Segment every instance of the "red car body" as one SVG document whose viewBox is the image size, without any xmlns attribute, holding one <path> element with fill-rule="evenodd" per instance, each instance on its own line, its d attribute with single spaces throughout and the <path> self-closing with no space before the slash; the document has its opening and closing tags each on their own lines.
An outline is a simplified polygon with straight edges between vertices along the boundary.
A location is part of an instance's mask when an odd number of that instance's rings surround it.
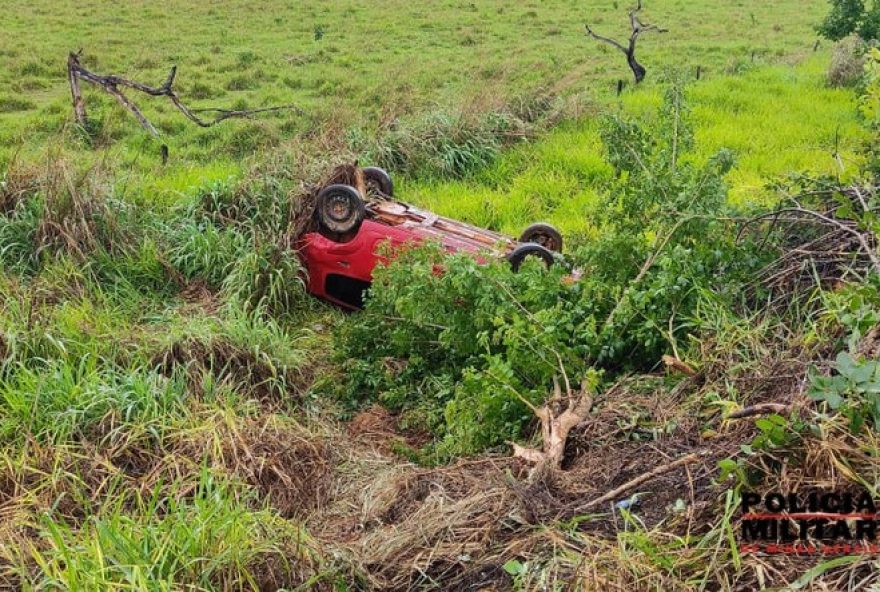
<svg viewBox="0 0 880 592">
<path fill-rule="evenodd" d="M 380 200 L 367 203 L 367 215 L 354 235 L 343 242 L 331 239 L 317 231 L 305 232 L 298 241 L 297 249 L 308 273 L 307 290 L 315 296 L 348 309 L 362 308 L 364 291 L 371 285 L 373 269 L 383 258 L 379 253 L 382 245 L 389 243 L 392 248 L 432 240 L 440 243 L 447 251 L 478 253 L 487 251 L 500 257 L 509 254 L 519 243 L 503 235 L 423 211 L 393 200 Z"/>
</svg>

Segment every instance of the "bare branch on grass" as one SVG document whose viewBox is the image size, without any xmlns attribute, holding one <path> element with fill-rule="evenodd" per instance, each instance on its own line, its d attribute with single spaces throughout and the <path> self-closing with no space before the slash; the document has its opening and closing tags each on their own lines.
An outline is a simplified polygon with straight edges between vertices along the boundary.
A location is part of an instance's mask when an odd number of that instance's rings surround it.
<svg viewBox="0 0 880 592">
<path fill-rule="evenodd" d="M 135 90 L 154 97 L 167 97 L 185 117 L 200 127 L 207 128 L 231 118 L 246 118 L 256 114 L 289 110 L 300 112 L 298 107 L 291 105 L 244 110 L 212 108 L 192 109 L 183 103 L 173 87 L 177 72 L 177 66 L 172 66 L 168 76 L 161 86 L 155 87 L 147 85 L 115 75 L 99 75 L 85 68 L 80 61 L 81 52 L 71 52 L 68 57 L 68 74 L 75 116 L 78 124 L 85 127 L 88 121 L 87 112 L 81 91 L 80 81 L 88 82 L 102 89 L 113 97 L 138 120 L 141 125 L 153 138 L 162 143 L 163 162 L 167 160 L 168 148 L 155 127 L 137 106 L 122 92 L 121 88 Z M 214 117 L 210 119 L 199 117 L 198 113 L 214 113 Z"/>
</svg>

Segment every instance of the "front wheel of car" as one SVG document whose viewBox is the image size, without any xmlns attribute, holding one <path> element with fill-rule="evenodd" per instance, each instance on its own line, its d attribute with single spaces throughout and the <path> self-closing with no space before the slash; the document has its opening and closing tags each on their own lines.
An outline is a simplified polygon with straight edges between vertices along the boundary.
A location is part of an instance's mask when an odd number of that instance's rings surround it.
<svg viewBox="0 0 880 592">
<path fill-rule="evenodd" d="M 516 247 L 507 257 L 508 260 L 514 272 L 518 272 L 524 260 L 529 257 L 536 257 L 543 261 L 548 268 L 554 263 L 554 256 L 552 252 L 540 244 L 534 243 L 525 243 Z"/>
<path fill-rule="evenodd" d="M 317 196 L 315 210 L 318 223 L 323 231 L 337 236 L 349 234 L 358 231 L 365 217 L 366 211 L 364 201 L 357 189 L 349 185 L 337 184 L 322 189 Z"/>
<path fill-rule="evenodd" d="M 523 243 L 536 243 L 553 252 L 562 252 L 563 241 L 561 233 L 554 227 L 545 223 L 536 223 L 529 226 L 525 229 L 520 237 L 519 241 Z"/>
</svg>

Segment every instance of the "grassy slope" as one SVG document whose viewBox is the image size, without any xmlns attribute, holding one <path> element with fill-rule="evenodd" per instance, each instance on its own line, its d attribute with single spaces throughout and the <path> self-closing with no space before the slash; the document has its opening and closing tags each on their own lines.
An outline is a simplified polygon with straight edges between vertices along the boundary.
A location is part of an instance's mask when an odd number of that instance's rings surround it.
<svg viewBox="0 0 880 592">
<path fill-rule="evenodd" d="M 213 377 L 196 386 L 160 379 L 153 370 L 157 355 L 174 355 L 180 365 L 199 362 L 209 348 L 218 356 L 234 354 L 244 373 L 268 365 L 303 369 L 302 383 L 281 385 L 301 395 L 314 378 L 334 377 L 325 364 L 327 314 L 319 312 L 321 323 L 253 322 L 212 295 L 147 292 L 123 281 L 100 283 L 80 264 L 63 260 L 49 264 L 36 279 L 25 281 L 9 272 L 0 280 L 0 324 L 4 358 L 32 364 L 24 371 L 4 362 L 0 398 L 0 502 L 0 584 L 26 572 L 45 585 L 84 590 L 104 589 L 124 580 L 130 589 L 272 587 L 325 579 L 353 580 L 341 558 L 351 549 L 341 530 L 383 523 L 424 473 L 394 457 L 348 441 L 350 432 L 316 423 L 300 428 L 288 400 L 266 400 L 242 389 L 252 377 Z M 242 157 L 335 117 L 340 130 L 375 116 L 382 107 L 404 114 L 468 99 L 474 76 L 502 94 L 533 85 L 556 85 L 603 100 L 621 71 L 620 57 L 579 36 L 585 8 L 577 2 L 453 2 L 425 7 L 410 3 L 316 3 L 307 6 L 274 0 L 246 9 L 243 2 L 188 3 L 173 9 L 153 1 L 106 6 L 106 2 L 17 2 L 7 5 L 0 47 L 0 81 L 8 90 L 0 101 L 0 163 L 18 150 L 29 160 L 50 147 L 86 160 L 106 156 L 119 171 L 119 188 L 132 168 L 138 184 L 173 198 L 205 180 L 240 172 Z M 650 2 L 650 17 L 675 31 L 663 38 L 645 38 L 645 64 L 703 64 L 709 78 L 692 89 L 699 145 L 705 156 L 723 145 L 736 149 L 741 166 L 730 176 L 736 200 L 764 199 L 763 181 L 792 169 L 834 170 L 831 154 L 839 130 L 848 155 L 857 135 L 852 94 L 823 88 L 821 79 L 826 53 L 795 70 L 782 66 L 757 69 L 740 78 L 721 75 L 750 65 L 753 49 L 760 63 L 809 49 L 822 2 L 725 5 L 701 2 Z M 547 217 L 573 234 L 589 234 L 588 212 L 609 173 L 602 163 L 594 122 L 568 123 L 539 142 L 516 149 L 473 178 L 456 183 L 403 180 L 401 195 L 445 213 L 515 232 L 532 219 Z M 150 107 L 172 141 L 176 161 L 163 170 L 141 131 L 100 97 L 92 100 L 106 137 L 117 140 L 93 152 L 58 132 L 69 116 L 64 76 L 59 67 L 67 50 L 86 45 L 87 64 L 149 80 L 162 80 L 167 63 L 181 63 L 181 90 L 209 95 L 198 104 L 299 102 L 313 113 L 305 122 L 284 115 L 202 131 L 182 125 L 177 114 Z M 555 524 L 523 540 L 545 538 L 553 560 L 582 571 L 583 583 L 601 582 L 629 569 L 634 580 L 668 588 L 675 569 L 650 557 L 651 538 L 607 542 Z M 428 526 L 416 515 L 389 526 L 388 537 L 363 538 L 359 558 L 396 567 L 373 554 L 409 540 L 415 554 Z M 332 544 L 324 547 L 301 533 L 301 524 L 329 494 L 327 482 L 335 471 L 336 505 L 308 525 Z M 620 31 L 625 23 L 610 1 L 589 9 L 597 29 Z M 640 114 L 658 102 L 657 89 L 649 86 L 622 99 L 625 109 Z M 150 33 L 142 33 L 143 18 L 152 19 Z M 476 480 L 485 480 L 483 466 L 475 465 Z M 457 516 L 465 532 L 473 518 Z M 157 510 L 164 497 L 177 501 Z M 575 551 L 557 548 L 561 539 Z"/>
<path fill-rule="evenodd" d="M 295 103 L 307 110 L 304 116 L 284 112 L 249 122 L 229 122 L 207 131 L 188 124 L 166 104 L 144 99 L 140 104 L 170 141 L 173 158 L 170 167 L 157 166 L 158 148 L 110 98 L 87 89 L 92 114 L 99 124 L 98 153 L 123 169 L 145 175 L 151 192 L 180 191 L 208 177 L 221 178 L 240 170 L 240 162 L 264 147 L 286 142 L 300 132 L 324 125 L 342 134 L 348 126 L 444 105 L 488 101 L 540 87 L 598 98 L 608 97 L 616 79 L 629 77 L 619 54 L 584 37 L 580 23 L 587 19 L 603 34 L 625 34 L 627 19 L 619 3 L 608 0 L 589 6 L 568 0 L 515 4 L 493 0 L 432 2 L 430 6 L 394 0 L 375 5 L 369 2 L 292 2 L 287 0 L 162 3 L 139 2 L 108 5 L 100 0 L 54 2 L 13 0 L 4 6 L 4 34 L 0 41 L 0 164 L 14 154 L 41 155 L 47 146 L 86 159 L 93 153 L 74 136 L 57 137 L 71 116 L 64 68 L 67 51 L 85 48 L 84 64 L 100 72 L 117 73 L 155 84 L 163 80 L 171 63 L 179 64 L 178 90 L 196 106 L 258 106 Z M 736 70 L 755 59 L 760 62 L 809 51 L 813 36 L 811 28 L 822 12 L 823 1 L 766 3 L 750 0 L 734 4 L 669 0 L 650 2 L 644 16 L 671 29 L 670 34 L 643 37 L 642 59 L 655 75 L 659 66 L 701 66 L 709 77 Z"/>
</svg>

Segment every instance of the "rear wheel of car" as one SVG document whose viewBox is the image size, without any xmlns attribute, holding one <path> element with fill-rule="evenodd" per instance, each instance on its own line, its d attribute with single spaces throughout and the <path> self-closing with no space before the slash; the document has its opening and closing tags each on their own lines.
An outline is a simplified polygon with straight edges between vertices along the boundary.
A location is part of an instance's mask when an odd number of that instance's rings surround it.
<svg viewBox="0 0 880 592">
<path fill-rule="evenodd" d="M 366 167 L 362 169 L 368 190 L 372 190 L 388 197 L 393 197 L 394 191 L 393 183 L 391 177 L 384 169 L 377 167 Z"/>
<path fill-rule="evenodd" d="M 529 257 L 536 257 L 541 259 L 548 268 L 554 263 L 554 256 L 552 252 L 540 244 L 534 243 L 525 243 L 516 247 L 507 257 L 508 260 L 514 272 L 518 272 L 524 260 Z"/>
<path fill-rule="evenodd" d="M 553 252 L 562 252 L 563 242 L 561 233 L 551 225 L 544 223 L 536 223 L 527 227 L 523 232 L 519 240 L 524 243 L 536 243 Z"/>
<path fill-rule="evenodd" d="M 356 232 L 360 227 L 366 215 L 364 200 L 356 188 L 348 185 L 337 184 L 328 186 L 320 191 L 317 197 L 315 210 L 317 219 L 322 231 L 329 233 L 333 236 L 340 236 Z"/>
</svg>

